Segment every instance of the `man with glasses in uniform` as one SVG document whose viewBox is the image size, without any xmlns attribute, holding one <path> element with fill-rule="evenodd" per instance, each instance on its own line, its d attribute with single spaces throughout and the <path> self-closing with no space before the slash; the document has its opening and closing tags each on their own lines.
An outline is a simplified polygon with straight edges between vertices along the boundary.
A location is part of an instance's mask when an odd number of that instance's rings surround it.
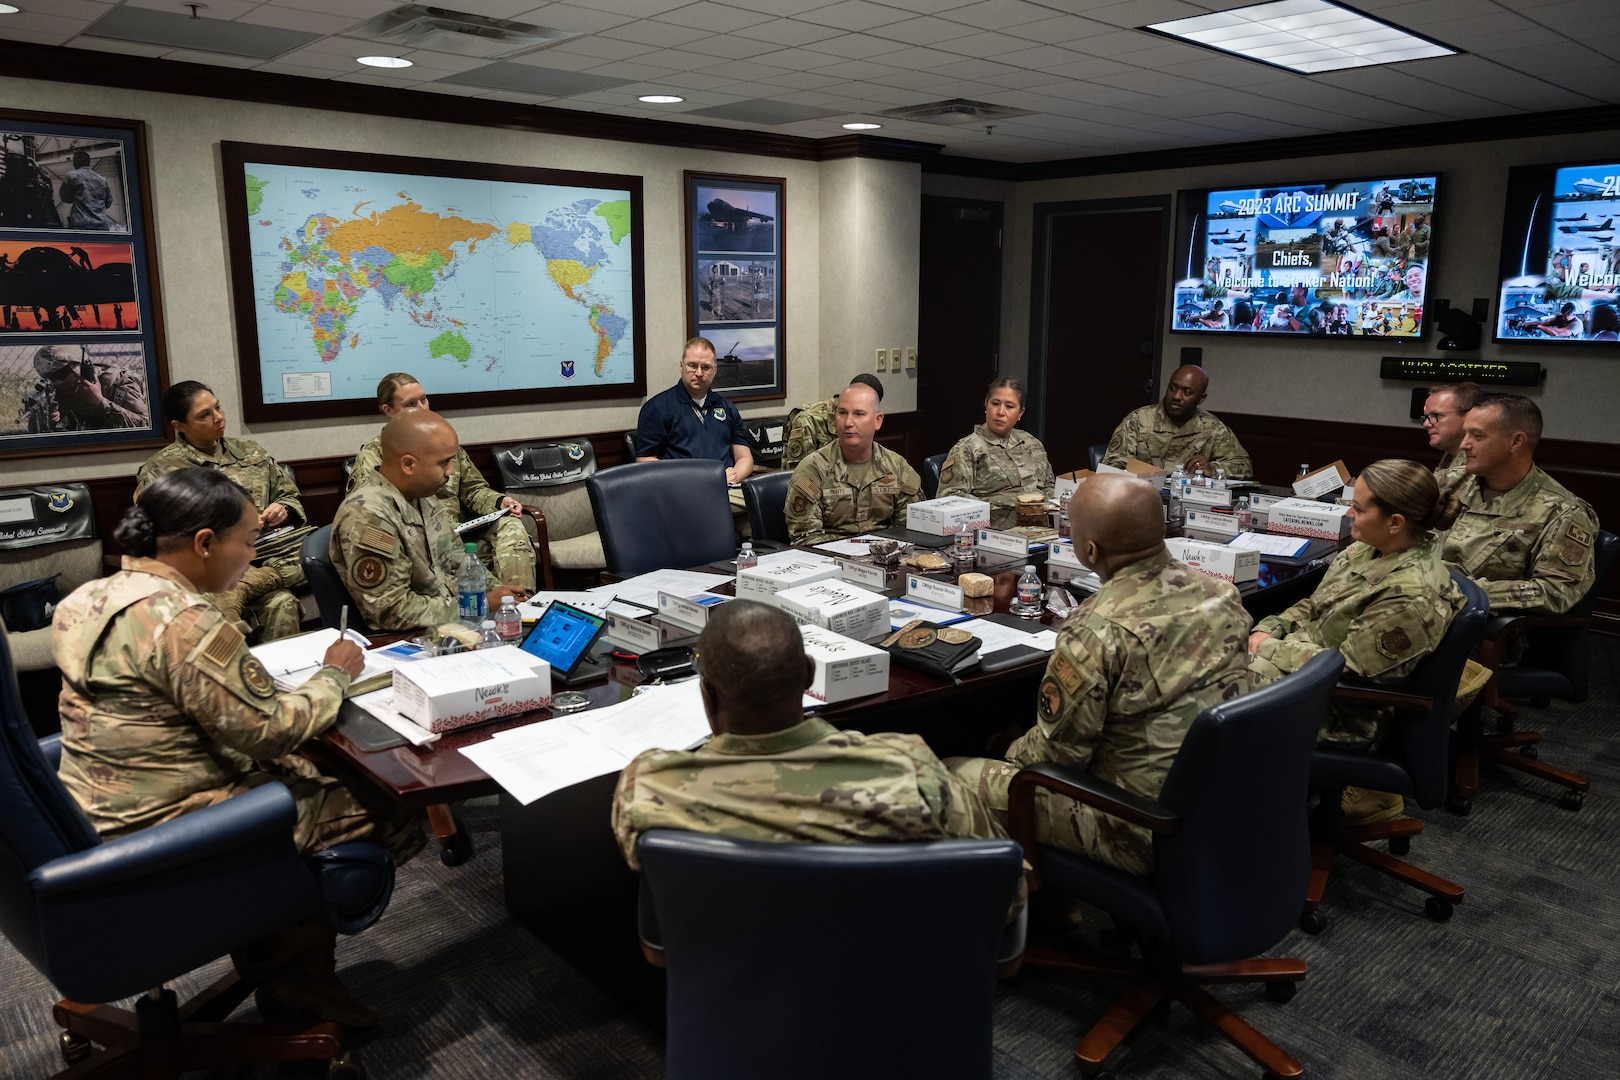
<svg viewBox="0 0 1620 1080">
<path fill-rule="evenodd" d="M 679 364 L 679 381 L 674 386 L 649 398 L 641 408 L 633 441 L 637 462 L 676 458 L 713 459 L 724 463 L 734 511 L 740 514 L 743 506 L 739 484 L 753 472 L 754 464 L 750 441 L 739 410 L 730 399 L 710 389 L 717 373 L 716 352 L 710 340 L 696 336 L 686 343 Z"/>
<path fill-rule="evenodd" d="M 1422 421 L 1431 447 L 1443 453 L 1440 462 L 1434 467 L 1434 475 L 1442 490 L 1456 487 L 1466 478 L 1465 461 L 1461 448 L 1464 432 L 1464 420 L 1468 412 L 1485 398 L 1483 389 L 1471 381 L 1432 388 L 1423 406 Z"/>
</svg>

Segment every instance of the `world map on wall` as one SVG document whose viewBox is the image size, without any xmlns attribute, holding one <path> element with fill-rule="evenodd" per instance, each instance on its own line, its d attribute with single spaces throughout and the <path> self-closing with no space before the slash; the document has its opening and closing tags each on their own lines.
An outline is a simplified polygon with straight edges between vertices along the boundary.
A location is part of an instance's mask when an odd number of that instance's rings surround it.
<svg viewBox="0 0 1620 1080">
<path fill-rule="evenodd" d="M 267 403 L 372 397 L 382 376 L 401 370 L 418 376 L 432 395 L 627 382 L 634 377 L 632 204 L 628 191 L 252 163 L 244 171 L 263 398 Z"/>
</svg>

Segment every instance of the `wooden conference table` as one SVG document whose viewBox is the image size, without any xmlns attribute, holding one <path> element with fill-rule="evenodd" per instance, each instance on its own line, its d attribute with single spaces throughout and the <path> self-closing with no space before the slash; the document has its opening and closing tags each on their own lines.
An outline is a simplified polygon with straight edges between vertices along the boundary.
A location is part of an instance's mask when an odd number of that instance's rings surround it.
<svg viewBox="0 0 1620 1080">
<path fill-rule="evenodd" d="M 607 775 L 556 792 L 525 806 L 501 792 L 500 811 L 505 898 L 509 911 L 562 956 L 642 1015 L 656 1020 L 662 1007 L 661 977 L 642 960 L 635 936 L 636 880 L 624 863 L 610 829 L 610 808 L 617 775 Z M 887 692 L 820 708 L 818 714 L 839 727 L 921 734 L 938 755 L 996 755 L 1033 722 L 1037 686 L 1045 666 L 1044 654 L 1020 665 L 989 673 L 970 670 L 953 683 L 895 663 Z M 448 863 L 460 862 L 471 848 L 444 808 L 448 803 L 499 792 L 498 786 L 459 749 L 491 738 L 498 731 L 550 718 L 548 709 L 448 734 L 429 747 L 396 746 L 368 751 L 334 727 L 314 750 L 343 770 L 358 774 L 407 806 L 438 809 L 429 816 Z M 1262 565 L 1264 587 L 1244 586 L 1244 604 L 1257 618 L 1281 610 L 1310 592 L 1325 571 L 1325 562 L 1306 565 Z M 1024 560 L 981 554 L 974 569 L 994 576 L 995 594 L 973 614 L 1007 612 Z M 626 699 L 641 679 L 633 664 L 615 664 L 607 678 L 581 689 L 599 706 Z M 904 591 L 905 573 L 897 574 L 891 594 Z M 730 595 L 728 582 L 713 591 Z M 1044 559 L 1033 559 L 1044 573 Z"/>
</svg>

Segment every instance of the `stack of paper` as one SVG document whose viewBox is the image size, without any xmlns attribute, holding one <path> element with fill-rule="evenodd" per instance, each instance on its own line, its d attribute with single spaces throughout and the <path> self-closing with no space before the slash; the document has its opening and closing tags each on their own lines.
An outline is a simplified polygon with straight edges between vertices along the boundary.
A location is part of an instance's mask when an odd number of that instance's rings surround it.
<svg viewBox="0 0 1620 1080">
<path fill-rule="evenodd" d="M 340 638 L 339 630 L 331 628 L 323 629 L 254 646 L 250 651 L 265 667 L 280 691 L 291 691 L 303 686 L 322 666 L 326 650 Z M 393 671 L 401 661 L 380 651 L 366 651 L 365 666 L 359 677 L 353 680 L 345 696 L 354 696 L 391 684 Z"/>
<path fill-rule="evenodd" d="M 634 618 L 657 613 L 659 609 L 658 593 L 663 592 L 680 596 L 690 596 L 710 591 L 717 586 L 733 580 L 731 576 L 699 571 L 675 570 L 657 570 L 615 583 L 596 587 L 588 591 L 608 613 Z"/>
</svg>

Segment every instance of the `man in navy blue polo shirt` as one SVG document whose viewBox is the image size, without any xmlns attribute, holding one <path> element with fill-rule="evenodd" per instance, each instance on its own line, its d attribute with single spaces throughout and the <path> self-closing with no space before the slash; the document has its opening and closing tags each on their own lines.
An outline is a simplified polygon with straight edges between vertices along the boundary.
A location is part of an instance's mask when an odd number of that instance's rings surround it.
<svg viewBox="0 0 1620 1080">
<path fill-rule="evenodd" d="M 637 462 L 674 458 L 713 459 L 725 463 L 727 484 L 738 484 L 753 472 L 753 460 L 748 436 L 738 409 L 728 398 L 709 389 L 717 373 L 716 354 L 711 341 L 697 336 L 686 343 L 680 362 L 680 381 L 674 386 L 649 398 L 642 406 L 634 439 Z"/>
</svg>

